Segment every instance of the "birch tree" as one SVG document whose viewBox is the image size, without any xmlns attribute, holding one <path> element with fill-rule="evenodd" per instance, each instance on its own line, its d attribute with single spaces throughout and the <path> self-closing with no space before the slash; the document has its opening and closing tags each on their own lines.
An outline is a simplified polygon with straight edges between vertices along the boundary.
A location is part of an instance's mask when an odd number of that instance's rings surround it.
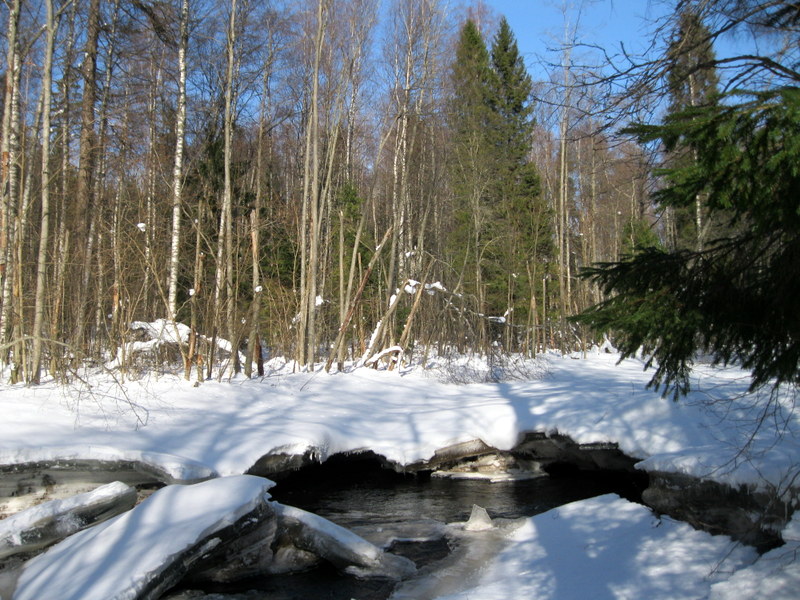
<svg viewBox="0 0 800 600">
<path fill-rule="evenodd" d="M 11 287 L 16 265 L 12 254 L 14 245 L 13 226 L 16 217 L 19 181 L 19 171 L 18 164 L 20 115 L 19 110 L 19 84 L 21 72 L 18 32 L 20 16 L 20 0 L 14 0 L 9 7 L 7 37 L 7 48 L 2 140 L 0 142 L 0 157 L 2 161 L 0 168 L 0 178 L 2 185 L 2 203 L 0 210 L 0 274 L 2 278 L 2 305 L 0 309 L 0 340 L 5 345 L 9 339 L 9 323 L 12 317 L 12 300 Z M 10 356 L 8 347 L 2 351 L 3 363 L 7 364 Z"/>
<path fill-rule="evenodd" d="M 189 38 L 189 0 L 181 0 L 180 19 L 178 45 L 178 82 L 176 128 L 175 132 L 176 136 L 172 178 L 172 228 L 168 282 L 168 301 L 167 313 L 170 320 L 176 320 L 177 310 L 177 289 L 180 253 L 181 231 L 183 168 L 183 158 L 185 142 L 186 109 L 187 99 L 186 89 L 187 69 L 187 60 L 186 56 Z"/>
</svg>

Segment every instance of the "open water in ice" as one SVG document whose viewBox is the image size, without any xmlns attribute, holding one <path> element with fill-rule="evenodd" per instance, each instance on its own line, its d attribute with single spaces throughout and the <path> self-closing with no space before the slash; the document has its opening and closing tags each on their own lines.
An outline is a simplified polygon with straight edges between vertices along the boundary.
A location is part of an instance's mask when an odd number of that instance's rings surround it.
<svg viewBox="0 0 800 600">
<path fill-rule="evenodd" d="M 572 473 L 515 482 L 492 483 L 482 480 L 459 480 L 397 476 L 365 464 L 349 465 L 343 470 L 334 464 L 304 471 L 279 483 L 272 491 L 274 500 L 313 512 L 351 530 L 379 546 L 413 560 L 420 571 L 416 579 L 397 586 L 396 582 L 380 579 L 360 580 L 340 573 L 327 564 L 299 574 L 256 579 L 169 596 L 170 600 L 346 600 L 425 599 L 447 592 L 448 578 L 457 586 L 477 567 L 470 563 L 487 559 L 501 548 L 504 536 L 501 531 L 468 533 L 447 525 L 468 520 L 474 504 L 485 508 L 500 527 L 511 526 L 512 520 L 535 515 L 570 502 L 612 492 L 635 499 L 639 491 L 630 479 L 598 474 L 589 476 Z"/>
</svg>

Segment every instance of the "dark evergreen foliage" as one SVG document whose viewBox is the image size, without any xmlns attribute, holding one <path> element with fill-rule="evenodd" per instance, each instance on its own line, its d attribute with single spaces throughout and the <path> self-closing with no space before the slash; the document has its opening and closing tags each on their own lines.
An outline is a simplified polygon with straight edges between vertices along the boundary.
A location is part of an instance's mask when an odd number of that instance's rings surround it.
<svg viewBox="0 0 800 600">
<path fill-rule="evenodd" d="M 454 96 L 450 106 L 450 123 L 457 141 L 464 137 L 485 136 L 491 120 L 489 97 L 493 75 L 490 66 L 488 52 L 478 27 L 469 19 L 462 28 L 456 52 L 456 58 L 453 65 L 452 78 Z"/>
<path fill-rule="evenodd" d="M 512 32 L 506 20 L 502 18 L 489 53 L 475 24 L 468 20 L 462 28 L 452 72 L 453 96 L 450 104 L 451 142 L 451 182 L 455 200 L 454 229 L 449 239 L 453 263 L 460 269 L 465 289 L 481 300 L 480 312 L 493 316 L 506 315 L 508 324 L 514 314 L 522 323 L 527 320 L 533 282 L 528 280 L 528 274 L 537 270 L 531 263 L 539 260 L 549 247 L 549 214 L 541 196 L 538 172 L 530 160 L 533 130 L 532 83 Z"/>
<path fill-rule="evenodd" d="M 495 117 L 496 132 L 495 136 L 499 153 L 503 153 L 507 168 L 511 169 L 528 163 L 532 141 L 533 121 L 532 117 L 533 107 L 531 102 L 532 80 L 526 69 L 513 34 L 506 19 L 502 18 L 491 49 L 491 62 L 494 76 L 490 81 L 493 85 L 490 97 L 490 104 Z"/>
<path fill-rule="evenodd" d="M 657 201 L 666 206 L 687 207 L 701 194 L 710 213 L 727 215 L 732 234 L 708 242 L 702 251 L 648 249 L 621 262 L 601 264 L 583 273 L 601 286 L 609 298 L 575 318 L 599 330 L 613 332 L 616 343 L 626 358 L 643 348 L 656 368 L 651 385 L 673 391 L 675 398 L 689 390 L 688 372 L 698 352 L 708 353 L 716 364 L 738 363 L 753 372 L 752 388 L 800 383 L 800 89 L 793 87 L 763 92 L 732 95 L 719 105 L 692 108 L 670 116 L 662 126 L 641 126 L 634 129 L 642 142 L 661 140 L 669 151 L 681 142 L 694 150 L 697 161 L 662 171 L 667 185 L 656 194 Z"/>
<path fill-rule="evenodd" d="M 690 4 L 681 11 L 678 20 L 678 28 L 667 52 L 668 69 L 667 80 L 669 94 L 670 112 L 677 112 L 687 107 L 708 105 L 715 102 L 718 91 L 719 79 L 715 68 L 716 58 L 711 39 L 711 35 L 694 6 Z"/>
</svg>

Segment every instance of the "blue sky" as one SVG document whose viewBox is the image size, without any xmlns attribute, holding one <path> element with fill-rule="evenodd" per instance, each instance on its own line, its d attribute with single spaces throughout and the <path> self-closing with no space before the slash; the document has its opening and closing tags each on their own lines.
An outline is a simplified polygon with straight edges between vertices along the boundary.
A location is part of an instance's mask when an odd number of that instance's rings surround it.
<svg viewBox="0 0 800 600">
<path fill-rule="evenodd" d="M 653 44 L 656 30 L 673 12 L 677 0 L 482 0 L 498 15 L 505 15 L 517 39 L 519 47 L 534 78 L 541 74 L 539 63 L 548 58 L 559 62 L 556 54 L 564 36 L 564 3 L 569 6 L 568 15 L 570 28 L 577 24 L 577 42 L 584 44 L 592 44 L 605 48 L 609 55 L 619 54 L 621 43 L 629 54 L 636 55 L 640 54 Z M 718 57 L 763 51 L 770 46 L 769 39 L 755 39 L 743 32 L 735 36 L 725 35 L 715 41 L 715 51 Z"/>
<path fill-rule="evenodd" d="M 640 52 L 652 42 L 653 22 L 669 10 L 669 2 L 646 0 L 567 0 L 571 8 L 568 13 L 570 27 L 577 25 L 578 42 L 589 44 L 596 44 L 607 49 L 610 54 L 618 53 L 621 42 L 629 52 Z M 558 47 L 563 39 L 565 24 L 561 0 L 484 0 L 495 12 L 506 17 L 517 38 L 519 47 L 532 71 L 536 71 L 537 62 L 548 55 L 548 51 Z"/>
</svg>

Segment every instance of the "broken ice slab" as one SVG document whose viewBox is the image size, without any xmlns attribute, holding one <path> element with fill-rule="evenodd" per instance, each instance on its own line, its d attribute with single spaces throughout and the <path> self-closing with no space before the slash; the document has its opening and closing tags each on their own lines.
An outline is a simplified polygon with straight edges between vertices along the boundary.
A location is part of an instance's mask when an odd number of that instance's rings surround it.
<svg viewBox="0 0 800 600">
<path fill-rule="evenodd" d="M 137 496 L 135 489 L 120 482 L 112 482 L 94 490 L 65 499 L 53 500 L 25 510 L 0 521 L 0 559 L 17 554 L 34 552 L 63 539 L 79 531 L 131 509 L 135 504 Z"/>
<path fill-rule="evenodd" d="M 414 574 L 416 568 L 413 562 L 403 557 L 386 552 L 352 532 L 318 515 L 293 507 L 274 503 L 278 520 L 278 535 L 290 541 L 293 546 L 301 551 L 321 558 L 358 577 L 387 577 L 399 580 Z"/>
</svg>

